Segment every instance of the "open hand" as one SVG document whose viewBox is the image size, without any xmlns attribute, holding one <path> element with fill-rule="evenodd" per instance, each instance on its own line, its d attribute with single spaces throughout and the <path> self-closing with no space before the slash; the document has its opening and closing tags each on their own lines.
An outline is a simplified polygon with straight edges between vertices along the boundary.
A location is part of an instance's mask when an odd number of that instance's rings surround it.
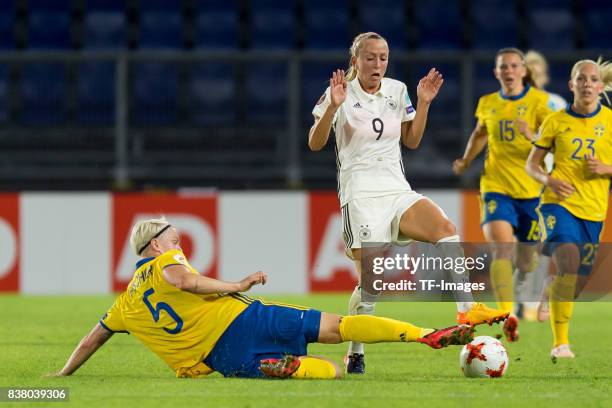
<svg viewBox="0 0 612 408">
<path fill-rule="evenodd" d="M 435 68 L 431 68 L 427 75 L 420 80 L 417 86 L 417 90 L 418 102 L 431 103 L 436 96 L 444 81 L 441 73 L 436 70 Z"/>
<path fill-rule="evenodd" d="M 331 105 L 336 108 L 338 107 L 345 101 L 347 93 L 347 82 L 345 76 L 344 70 L 336 70 L 332 75 L 330 82 Z"/>
</svg>

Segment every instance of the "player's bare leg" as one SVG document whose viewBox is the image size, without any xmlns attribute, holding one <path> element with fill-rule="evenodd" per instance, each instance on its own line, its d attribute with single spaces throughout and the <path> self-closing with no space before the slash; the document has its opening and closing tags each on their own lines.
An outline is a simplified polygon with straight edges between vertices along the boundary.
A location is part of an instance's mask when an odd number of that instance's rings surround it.
<svg viewBox="0 0 612 408">
<path fill-rule="evenodd" d="M 350 341 L 348 351 L 344 361 L 346 372 L 349 374 L 365 374 L 365 356 L 363 343 Z M 348 316 L 361 315 L 373 315 L 375 311 L 375 302 L 367 302 L 362 300 L 360 281 L 352 293 L 349 301 Z M 361 249 L 352 249 L 352 255 L 358 276 L 361 277 Z"/>
<path fill-rule="evenodd" d="M 425 198 L 417 202 L 404 212 L 400 220 L 400 230 L 402 234 L 412 239 L 436 244 L 440 249 L 445 257 L 455 258 L 464 256 L 463 249 L 460 244 L 460 239 L 456 232 L 456 228 L 439 207 L 429 199 Z M 483 304 L 475 303 L 471 294 L 457 291 L 455 295 L 457 306 L 457 322 L 463 324 L 475 325 L 486 323 L 490 324 L 501 321 L 507 318 L 509 314 L 505 311 L 490 308 Z M 467 283 L 469 279 L 467 274 L 460 274 L 450 271 L 453 280 Z"/>
</svg>

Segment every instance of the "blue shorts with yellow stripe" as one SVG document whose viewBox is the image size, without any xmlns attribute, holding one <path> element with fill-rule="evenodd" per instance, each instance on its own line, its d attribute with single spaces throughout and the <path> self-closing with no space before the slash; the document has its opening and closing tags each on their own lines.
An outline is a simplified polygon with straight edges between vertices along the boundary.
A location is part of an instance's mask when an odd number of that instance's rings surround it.
<svg viewBox="0 0 612 408">
<path fill-rule="evenodd" d="M 489 222 L 502 220 L 511 224 L 514 230 L 514 234 L 519 242 L 536 242 L 540 240 L 538 217 L 536 210 L 539 204 L 539 198 L 527 199 L 515 199 L 505 194 L 490 192 L 492 193 L 484 193 L 481 200 L 481 205 L 482 217 L 481 226 Z"/>
<path fill-rule="evenodd" d="M 307 354 L 307 344 L 318 341 L 321 312 L 313 309 L 271 303 L 261 300 L 254 300 L 245 296 L 232 294 L 231 296 L 237 297 L 250 304 L 228 327 L 204 361 L 205 364 L 226 377 L 244 377 L 251 378 L 264 377 L 259 370 L 260 360 L 268 358 L 280 358 L 288 354 L 300 356 Z"/>
<path fill-rule="evenodd" d="M 539 210 L 541 217 L 540 222 L 545 233 L 543 236 L 544 240 L 544 245 L 542 252 L 544 255 L 551 256 L 555 249 L 563 243 L 574 243 L 579 248 L 581 260 L 578 274 L 585 276 L 590 274 L 598 247 L 603 224 L 602 222 L 584 220 L 575 216 L 562 206 L 557 204 L 542 204 Z"/>
</svg>

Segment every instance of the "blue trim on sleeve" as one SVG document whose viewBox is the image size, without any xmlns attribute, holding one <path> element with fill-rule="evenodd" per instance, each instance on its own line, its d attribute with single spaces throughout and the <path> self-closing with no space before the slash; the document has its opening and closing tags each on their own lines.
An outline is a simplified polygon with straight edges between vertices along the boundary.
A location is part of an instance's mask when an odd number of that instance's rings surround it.
<svg viewBox="0 0 612 408">
<path fill-rule="evenodd" d="M 112 333 L 115 333 L 115 331 L 111 330 L 109 327 L 104 324 L 102 320 L 100 320 L 99 323 L 103 328 Z"/>
<path fill-rule="evenodd" d="M 601 103 L 599 103 L 595 111 L 591 113 L 587 114 L 581 114 L 572 110 L 571 106 L 573 105 L 569 104 L 567 105 L 566 111 L 569 115 L 578 118 L 590 118 L 596 116 L 601 110 Z"/>
<path fill-rule="evenodd" d="M 524 97 L 530 89 L 530 85 L 526 85 L 521 93 L 517 95 L 513 96 L 508 95 L 504 95 L 502 90 L 499 91 L 499 94 L 502 99 L 515 101 L 520 99 Z"/>
<path fill-rule="evenodd" d="M 534 147 L 535 146 L 537 148 L 545 150 L 551 150 L 551 147 L 547 147 L 539 145 L 536 143 L 532 143 Z"/>
<path fill-rule="evenodd" d="M 152 260 L 156 258 L 152 257 L 147 257 L 149 258 L 144 258 L 140 260 L 136 263 L 136 269 L 137 269 L 146 263 L 151 261 Z"/>
<path fill-rule="evenodd" d="M 100 320 L 99 323 L 102 327 L 111 333 L 122 333 L 131 334 L 127 331 L 114 331 L 109 328 Z"/>
</svg>

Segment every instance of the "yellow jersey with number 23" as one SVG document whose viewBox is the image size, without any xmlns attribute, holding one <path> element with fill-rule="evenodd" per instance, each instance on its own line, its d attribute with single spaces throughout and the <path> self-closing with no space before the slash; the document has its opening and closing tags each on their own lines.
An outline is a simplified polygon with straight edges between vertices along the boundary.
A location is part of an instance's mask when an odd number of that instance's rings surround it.
<svg viewBox="0 0 612 408">
<path fill-rule="evenodd" d="M 612 164 L 612 110 L 599 104 L 597 109 L 593 113 L 585 115 L 574 112 L 569 105 L 564 111 L 557 112 L 547 118 L 542 126 L 539 139 L 535 144 L 537 147 L 554 150 L 554 168 L 550 176 L 569 182 L 575 187 L 575 191 L 567 199 L 561 199 L 548 188 L 545 189 L 542 198 L 542 204 L 560 204 L 576 217 L 591 221 L 602 221 L 606 218 L 609 196 L 610 180 L 609 176 L 596 176 L 589 173 L 586 164 L 586 158 L 590 156 L 608 165 Z"/>
</svg>

